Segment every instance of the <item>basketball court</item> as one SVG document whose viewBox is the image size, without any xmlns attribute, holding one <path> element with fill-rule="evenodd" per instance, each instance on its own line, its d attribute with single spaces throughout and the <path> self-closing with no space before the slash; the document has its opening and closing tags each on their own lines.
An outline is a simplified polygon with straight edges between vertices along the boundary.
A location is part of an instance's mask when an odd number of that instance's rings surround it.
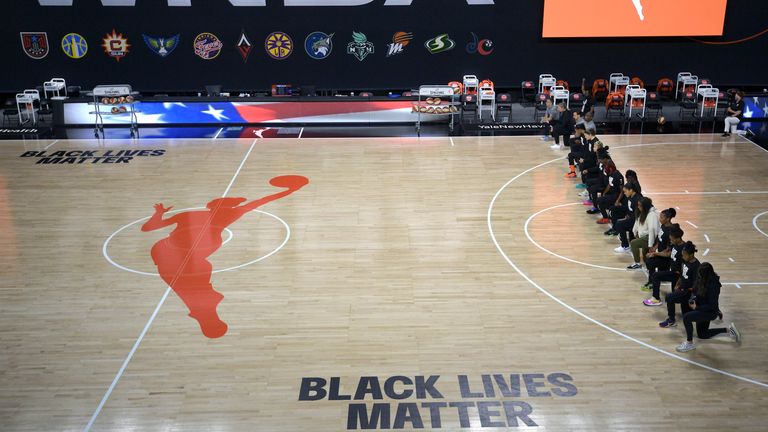
<svg viewBox="0 0 768 432">
<path fill-rule="evenodd" d="M 0 429 L 7 431 L 321 431 L 371 429 L 597 431 L 761 431 L 768 419 L 768 364 L 765 359 L 768 290 L 764 253 L 768 244 L 768 152 L 741 137 L 704 135 L 602 136 L 620 170 L 633 169 L 657 208 L 678 207 L 676 221 L 699 249 L 698 259 L 712 263 L 724 285 L 720 299 L 725 325 L 734 320 L 745 336 L 740 346 L 726 338 L 698 342 L 697 350 L 681 355 L 673 348 L 685 338 L 683 328 L 659 329 L 667 309 L 642 306 L 644 273 L 625 271 L 631 256 L 612 252 L 617 243 L 585 214 L 572 180 L 564 179 L 564 152 L 551 150 L 536 137 L 435 137 L 431 138 L 67 140 L 5 141 L 0 148 L 0 261 Z M 160 202 L 170 215 L 200 210 L 217 197 L 241 197 L 251 201 L 285 190 L 268 182 L 283 175 L 305 176 L 310 183 L 249 212 L 222 230 L 220 247 L 210 254 L 212 287 L 224 296 L 217 308 L 226 333 L 207 337 L 183 301 L 158 274 L 151 251 L 173 228 L 143 230 Z"/>
</svg>

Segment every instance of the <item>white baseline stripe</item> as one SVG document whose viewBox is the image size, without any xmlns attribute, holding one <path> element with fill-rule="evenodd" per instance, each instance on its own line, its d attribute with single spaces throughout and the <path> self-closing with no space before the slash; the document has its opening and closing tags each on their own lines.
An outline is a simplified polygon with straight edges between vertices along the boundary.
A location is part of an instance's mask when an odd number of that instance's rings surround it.
<svg viewBox="0 0 768 432">
<path fill-rule="evenodd" d="M 702 257 L 703 256 L 707 256 L 709 254 L 710 250 L 710 248 L 707 248 L 703 253 Z"/>
<path fill-rule="evenodd" d="M 301 139 L 303 134 L 304 128 L 305 127 L 302 127 L 299 133 L 297 138 L 300 139 Z"/>
<path fill-rule="evenodd" d="M 44 148 L 44 150 L 47 150 L 54 145 L 59 142 L 59 140 L 55 140 L 55 141 L 51 143 Z"/>
<path fill-rule="evenodd" d="M 686 223 L 687 223 L 693 227 L 697 229 L 698 229 L 698 226 L 697 226 L 691 222 L 687 220 L 686 219 Z"/>
<path fill-rule="evenodd" d="M 453 137 L 449 137 L 452 148 L 454 146 L 454 142 Z"/>
<path fill-rule="evenodd" d="M 756 385 L 764 388 L 768 388 L 768 384 L 752 379 L 715 368 L 663 350 L 619 331 L 601 322 L 594 319 L 569 305 L 552 294 L 530 278 L 508 257 L 498 242 L 494 233 L 492 224 L 493 208 L 497 199 L 507 187 L 519 178 L 536 169 L 562 159 L 562 157 L 539 164 L 524 171 L 511 179 L 500 188 L 493 197 L 489 205 L 487 213 L 487 226 L 492 240 L 497 250 L 508 264 L 523 278 L 535 288 L 543 294 L 563 307 L 586 320 L 608 331 L 628 340 L 667 356 L 716 373 Z M 643 146 L 642 145 L 632 145 L 632 147 Z M 699 144 L 697 143 L 686 143 L 689 144 Z M 624 148 L 625 146 L 615 148 Z"/>
<path fill-rule="evenodd" d="M 708 235 L 706 234 L 704 234 L 704 237 L 707 243 L 710 243 L 710 239 Z"/>
<path fill-rule="evenodd" d="M 171 291 L 171 287 L 167 287 L 161 299 L 132 347 L 113 380 L 84 429 L 84 432 L 89 432 L 94 423 L 123 374 L 144 337 L 154 321 L 159 311 L 163 305 Z M 244 164 L 251 153 L 255 145 L 258 140 L 254 140 L 245 156 L 243 158 L 237 170 L 222 196 L 223 198 L 227 195 L 238 176 Z"/>
<path fill-rule="evenodd" d="M 224 128 L 220 128 L 212 139 L 214 140 L 218 139 L 219 135 L 220 135 Z"/>
</svg>

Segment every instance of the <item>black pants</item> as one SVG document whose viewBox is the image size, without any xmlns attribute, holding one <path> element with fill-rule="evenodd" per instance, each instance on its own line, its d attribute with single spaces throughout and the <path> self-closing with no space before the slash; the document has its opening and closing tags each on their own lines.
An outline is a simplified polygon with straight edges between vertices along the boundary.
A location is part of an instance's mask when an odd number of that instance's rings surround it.
<svg viewBox="0 0 768 432">
<path fill-rule="evenodd" d="M 562 127 L 558 123 L 558 125 L 553 126 L 553 130 L 552 134 L 554 138 L 556 144 L 560 144 L 560 137 L 564 138 L 563 139 L 563 145 L 568 144 L 569 139 L 570 135 L 570 131 L 566 128 Z"/>
<path fill-rule="evenodd" d="M 697 334 L 699 339 L 708 339 L 728 331 L 726 328 L 709 329 L 710 322 L 714 320 L 718 315 L 717 311 L 691 311 L 684 314 L 683 319 L 688 341 L 692 343 L 693 337 L 693 323 L 696 323 Z"/>
<path fill-rule="evenodd" d="M 608 218 L 607 210 L 613 206 L 615 202 L 619 195 L 615 193 L 609 193 L 604 196 L 600 198 L 597 204 L 597 208 L 599 209 L 601 213 L 603 218 Z"/>
<path fill-rule="evenodd" d="M 660 300 L 660 282 L 671 282 L 673 288 L 675 286 L 679 277 L 677 273 L 672 271 L 664 270 L 666 271 L 659 271 L 655 272 L 651 278 L 651 281 L 653 289 L 653 294 L 652 294 L 655 299 Z"/>
<path fill-rule="evenodd" d="M 579 138 L 574 138 L 570 140 L 570 146 L 569 144 L 570 150 L 568 157 L 569 165 L 576 165 L 576 161 L 580 158 L 584 158 L 584 151 L 585 149 Z"/>
<path fill-rule="evenodd" d="M 691 293 L 686 289 L 681 290 L 675 290 L 666 296 L 665 300 L 667 304 L 668 317 L 670 321 L 675 321 L 675 304 L 681 304 L 681 310 L 682 316 L 691 311 L 691 309 L 688 303 Z"/>
<path fill-rule="evenodd" d="M 652 283 L 652 278 L 654 274 L 658 271 L 664 271 L 669 270 L 671 263 L 671 258 L 667 257 L 653 256 L 655 257 L 647 258 L 645 260 L 646 268 L 648 272 L 648 283 Z"/>
<path fill-rule="evenodd" d="M 605 187 L 602 183 L 598 183 L 588 187 L 588 191 L 589 197 L 592 202 L 594 207 L 597 207 L 598 199 L 599 196 L 605 188 Z"/>
<path fill-rule="evenodd" d="M 614 225 L 614 230 L 618 232 L 621 242 L 621 246 L 625 248 L 629 248 L 629 242 L 634 239 L 634 234 L 632 231 L 635 222 L 634 218 L 630 216 L 630 217 L 626 219 L 618 220 Z"/>
<path fill-rule="evenodd" d="M 627 215 L 627 208 L 623 206 L 611 206 L 610 209 L 611 228 L 616 232 L 616 224 L 619 220 Z"/>
</svg>

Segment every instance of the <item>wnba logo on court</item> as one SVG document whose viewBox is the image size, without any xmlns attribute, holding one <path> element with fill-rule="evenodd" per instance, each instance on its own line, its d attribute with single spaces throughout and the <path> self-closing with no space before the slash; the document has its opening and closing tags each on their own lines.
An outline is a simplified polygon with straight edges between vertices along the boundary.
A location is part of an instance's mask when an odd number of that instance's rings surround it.
<svg viewBox="0 0 768 432">
<path fill-rule="evenodd" d="M 226 334 L 229 326 L 218 317 L 217 306 L 225 296 L 213 289 L 211 282 L 213 268 L 208 259 L 222 246 L 222 233 L 229 226 L 248 213 L 270 202 L 294 193 L 310 182 L 306 177 L 295 175 L 288 175 L 272 178 L 269 184 L 286 190 L 246 203 L 246 198 L 220 198 L 210 201 L 204 210 L 194 210 L 178 213 L 164 219 L 164 215 L 172 209 L 159 203 L 155 205 L 155 212 L 141 228 L 143 232 L 161 229 L 175 224 L 173 231 L 166 237 L 155 243 L 151 250 L 151 255 L 160 276 L 185 304 L 189 310 L 189 316 L 197 320 L 204 335 L 210 338 L 217 338 Z"/>
</svg>

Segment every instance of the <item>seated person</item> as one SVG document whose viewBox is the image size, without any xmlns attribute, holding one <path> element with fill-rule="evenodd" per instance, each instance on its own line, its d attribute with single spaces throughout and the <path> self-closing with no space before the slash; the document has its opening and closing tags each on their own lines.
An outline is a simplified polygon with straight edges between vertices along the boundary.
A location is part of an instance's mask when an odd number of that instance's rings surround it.
<svg viewBox="0 0 768 432">
<path fill-rule="evenodd" d="M 558 121 L 559 117 L 559 113 L 553 103 L 552 99 L 548 98 L 545 102 L 546 109 L 545 114 L 540 121 L 548 126 L 544 129 L 544 135 L 541 139 L 544 141 L 548 141 L 552 132 L 552 126 Z"/>
<path fill-rule="evenodd" d="M 587 189 L 589 200 L 585 202 L 585 204 L 589 203 L 593 206 L 586 212 L 589 214 L 595 214 L 599 212 L 597 208 L 598 201 L 610 188 L 609 184 L 611 180 L 611 175 L 618 171 L 608 152 L 604 148 L 599 151 L 598 156 L 600 163 L 600 177 L 595 180 L 591 179 L 587 180 L 588 187 Z"/>
<path fill-rule="evenodd" d="M 624 188 L 622 187 L 621 191 L 616 201 L 611 208 L 609 207 L 608 211 L 611 221 L 610 220 L 611 226 L 608 230 L 604 232 L 604 235 L 609 235 L 614 236 L 618 235 L 618 232 L 614 230 L 615 223 L 619 218 L 623 218 L 626 214 L 627 207 L 626 198 L 624 194 Z M 642 189 L 635 171 L 633 170 L 627 170 L 624 179 L 624 184 L 633 183 L 636 185 L 638 192 L 642 193 Z"/>
<path fill-rule="evenodd" d="M 634 259 L 634 263 L 628 266 L 626 270 L 638 270 L 642 268 L 641 262 L 643 261 L 647 252 L 654 244 L 660 228 L 659 215 L 649 197 L 643 197 L 637 203 L 637 207 L 635 211 L 635 216 L 636 222 L 633 227 L 633 231 L 635 239 L 630 242 L 630 248 Z"/>
<path fill-rule="evenodd" d="M 670 262 L 669 270 L 657 270 L 651 277 L 652 297 L 643 301 L 643 304 L 647 306 L 661 306 L 663 303 L 660 298 L 660 286 L 661 282 L 671 282 L 672 287 L 676 287 L 682 267 L 682 249 L 685 244 L 683 240 L 684 231 L 681 229 L 679 224 L 673 224 L 669 229 L 669 235 L 670 241 L 669 252 L 658 252 L 656 256 L 665 257 L 668 255 Z"/>
<path fill-rule="evenodd" d="M 733 322 L 726 328 L 709 329 L 709 324 L 719 315 L 719 298 L 721 287 L 720 279 L 710 263 L 705 262 L 700 265 L 697 277 L 692 290 L 692 296 L 688 303 L 691 310 L 683 315 L 683 320 L 686 332 L 686 340 L 675 348 L 679 352 L 687 352 L 697 348 L 693 342 L 693 323 L 696 323 L 696 330 L 699 339 L 709 339 L 720 334 L 726 334 L 737 343 L 741 341 L 741 335 Z"/>
<path fill-rule="evenodd" d="M 668 294 L 665 298 L 667 305 L 668 318 L 658 324 L 663 328 L 670 328 L 676 326 L 675 309 L 675 304 L 680 304 L 682 314 L 684 315 L 691 310 L 689 302 L 698 273 L 700 264 L 695 255 L 697 251 L 696 246 L 690 240 L 682 246 L 682 259 L 680 275 L 672 292 Z"/>
<path fill-rule="evenodd" d="M 672 249 L 669 235 L 671 227 L 675 225 L 671 221 L 676 215 L 676 211 L 673 207 L 659 212 L 659 219 L 660 229 L 652 247 L 649 250 L 645 258 L 646 269 L 648 273 L 647 282 L 640 288 L 649 291 L 652 287 L 652 277 L 658 271 L 664 271 L 669 270 L 671 263 L 670 255 Z"/>
<path fill-rule="evenodd" d="M 620 195 L 623 195 L 624 177 L 619 170 L 615 170 L 608 178 L 608 185 L 602 196 L 598 201 L 597 207 L 603 218 L 597 220 L 596 223 L 601 224 L 606 224 L 611 223 L 611 219 L 609 219 L 608 210 L 613 206 L 620 204 Z"/>
<path fill-rule="evenodd" d="M 570 139 L 570 148 L 571 150 L 568 155 L 568 160 L 570 171 L 564 175 L 567 178 L 577 178 L 576 169 L 576 161 L 584 155 L 585 143 L 586 142 L 585 135 L 586 130 L 583 124 L 583 119 L 580 119 L 582 123 L 580 124 L 576 123 L 574 130 L 574 137 Z M 574 111 L 574 117 L 576 114 Z"/>
<path fill-rule="evenodd" d="M 613 250 L 617 253 L 625 253 L 630 250 L 630 246 L 629 242 L 634 239 L 634 234 L 633 229 L 635 222 L 635 210 L 637 207 L 637 202 L 643 197 L 639 190 L 639 186 L 635 183 L 631 182 L 624 185 L 623 192 L 626 199 L 624 203 L 625 208 L 617 212 L 624 215 L 616 218 L 616 222 L 613 225 L 613 230 L 617 232 L 619 236 L 621 244 Z"/>
<path fill-rule="evenodd" d="M 559 119 L 553 126 L 552 134 L 556 142 L 550 147 L 554 149 L 563 149 L 574 129 L 574 122 L 573 114 L 569 111 L 564 102 L 558 103 L 556 108 L 559 115 Z M 560 140 L 562 137 L 562 145 Z"/>
</svg>

